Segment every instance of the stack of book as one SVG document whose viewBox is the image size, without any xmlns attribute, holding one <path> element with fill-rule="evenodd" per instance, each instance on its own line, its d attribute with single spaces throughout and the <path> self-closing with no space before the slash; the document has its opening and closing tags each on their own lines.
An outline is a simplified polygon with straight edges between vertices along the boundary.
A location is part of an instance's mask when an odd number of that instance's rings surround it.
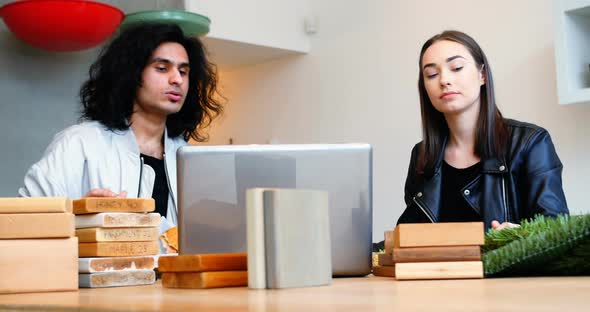
<svg viewBox="0 0 590 312">
<path fill-rule="evenodd" d="M 105 287 L 147 285 L 154 283 L 156 278 L 154 269 L 155 265 L 154 255 L 159 254 L 159 247 L 158 240 L 159 236 L 160 214 L 151 212 L 155 210 L 155 203 L 153 199 L 99 198 L 84 198 L 73 201 L 73 210 L 76 215 L 76 235 L 79 240 L 79 286 L 92 288 Z"/>
<path fill-rule="evenodd" d="M 374 265 L 372 271 L 375 276 L 391 277 L 395 277 L 395 264 L 393 260 L 394 240 L 394 230 L 387 230 L 384 234 L 385 238 L 384 242 L 384 252 L 377 254 L 377 261 L 378 265 Z"/>
<path fill-rule="evenodd" d="M 392 261 L 395 266 L 395 277 L 399 280 L 444 279 L 483 278 L 483 265 L 481 258 L 480 246 L 484 244 L 484 227 L 482 222 L 463 222 L 457 223 L 407 224 L 399 224 L 394 231 Z"/>
<path fill-rule="evenodd" d="M 194 288 L 201 289 L 206 288 L 235 287 L 248 286 L 247 254 L 198 254 L 196 255 L 190 255 L 170 256 L 160 257 L 158 261 L 158 269 L 162 274 L 162 286 L 170 288 Z"/>
<path fill-rule="evenodd" d="M 74 216 L 72 212 L 72 201 L 66 198 L 46 198 L 0 198 L 0 293 L 13 293 L 78 290 L 78 284 L 77 239 L 74 235 Z"/>
</svg>

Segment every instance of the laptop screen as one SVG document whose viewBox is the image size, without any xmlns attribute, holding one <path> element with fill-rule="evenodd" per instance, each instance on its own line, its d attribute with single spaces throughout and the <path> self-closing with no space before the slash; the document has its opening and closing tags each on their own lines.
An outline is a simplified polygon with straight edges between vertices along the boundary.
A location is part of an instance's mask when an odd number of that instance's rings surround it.
<svg viewBox="0 0 590 312">
<path fill-rule="evenodd" d="M 309 145 L 270 145 L 186 146 L 178 149 L 179 246 L 181 254 L 246 252 L 246 212 L 245 193 L 247 189 L 256 187 L 271 188 L 293 188 L 329 191 L 330 229 L 332 248 L 332 266 L 334 275 L 365 275 L 370 272 L 372 239 L 372 152 L 369 144 L 313 144 Z"/>
</svg>

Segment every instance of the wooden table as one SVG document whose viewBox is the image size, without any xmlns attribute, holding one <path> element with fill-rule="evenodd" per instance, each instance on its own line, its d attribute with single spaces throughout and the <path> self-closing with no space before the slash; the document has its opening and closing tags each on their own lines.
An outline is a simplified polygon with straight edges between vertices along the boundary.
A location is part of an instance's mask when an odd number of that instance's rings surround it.
<svg viewBox="0 0 590 312">
<path fill-rule="evenodd" d="M 22 305 L 26 308 L 36 308 L 40 305 L 51 311 L 92 311 L 107 310 L 130 311 L 158 310 L 173 311 L 304 311 L 463 311 L 556 311 L 565 312 L 590 310 L 590 277 L 513 278 L 469 280 L 423 281 L 399 281 L 389 278 L 368 276 L 364 278 L 335 278 L 332 286 L 278 290 L 248 290 L 246 287 L 202 290 L 162 288 L 159 280 L 156 285 L 97 289 L 81 289 L 75 292 L 20 294 L 0 295 L 0 311 Z"/>
</svg>

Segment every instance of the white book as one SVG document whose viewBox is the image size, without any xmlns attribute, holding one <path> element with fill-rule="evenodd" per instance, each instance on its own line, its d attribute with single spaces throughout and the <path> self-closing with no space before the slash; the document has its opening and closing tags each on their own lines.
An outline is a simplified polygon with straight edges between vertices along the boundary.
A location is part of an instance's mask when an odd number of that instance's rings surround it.
<svg viewBox="0 0 590 312">
<path fill-rule="evenodd" d="M 330 285 L 332 276 L 328 193 L 323 191 L 288 189 L 253 189 L 247 191 L 248 276 L 250 288 L 285 288 Z"/>
<path fill-rule="evenodd" d="M 76 228 L 109 227 L 160 227 L 160 213 L 118 213 L 104 212 L 106 213 L 101 213 L 81 215 L 76 215 L 75 220 Z"/>
<path fill-rule="evenodd" d="M 272 190 L 264 188 L 254 188 L 246 190 L 247 238 L 247 247 L 248 287 L 254 289 L 262 289 L 266 288 L 265 254 L 264 231 L 263 195 L 265 190 Z"/>
<path fill-rule="evenodd" d="M 156 267 L 157 259 L 153 256 L 138 256 L 134 257 L 103 257 L 81 258 L 78 259 L 78 267 L 80 273 L 89 273 L 104 272 L 119 271 L 142 270 L 152 270 Z"/>
<path fill-rule="evenodd" d="M 147 285 L 155 283 L 156 276 L 155 275 L 155 271 L 151 270 L 135 270 L 131 271 L 117 271 L 93 273 L 79 273 L 79 288 L 94 288 L 113 287 L 130 286 Z"/>
</svg>

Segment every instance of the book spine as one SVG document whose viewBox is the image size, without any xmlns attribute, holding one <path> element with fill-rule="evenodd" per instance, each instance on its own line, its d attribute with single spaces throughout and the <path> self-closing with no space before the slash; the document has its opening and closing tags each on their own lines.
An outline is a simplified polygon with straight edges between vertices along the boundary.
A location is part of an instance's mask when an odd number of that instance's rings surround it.
<svg viewBox="0 0 590 312">
<path fill-rule="evenodd" d="M 0 214 L 0 239 L 8 239 L 41 238 L 62 238 L 74 236 L 74 215 L 69 213 L 25 213 L 23 214 Z"/>
<path fill-rule="evenodd" d="M 264 227 L 264 214 L 263 189 L 251 189 L 246 192 L 247 218 L 247 234 L 248 284 L 249 288 L 258 289 L 262 289 L 266 288 L 265 234 Z"/>
<path fill-rule="evenodd" d="M 26 198 L 0 198 L 0 214 L 23 213 L 72 213 L 72 201 L 65 197 L 28 197 Z"/>
</svg>

